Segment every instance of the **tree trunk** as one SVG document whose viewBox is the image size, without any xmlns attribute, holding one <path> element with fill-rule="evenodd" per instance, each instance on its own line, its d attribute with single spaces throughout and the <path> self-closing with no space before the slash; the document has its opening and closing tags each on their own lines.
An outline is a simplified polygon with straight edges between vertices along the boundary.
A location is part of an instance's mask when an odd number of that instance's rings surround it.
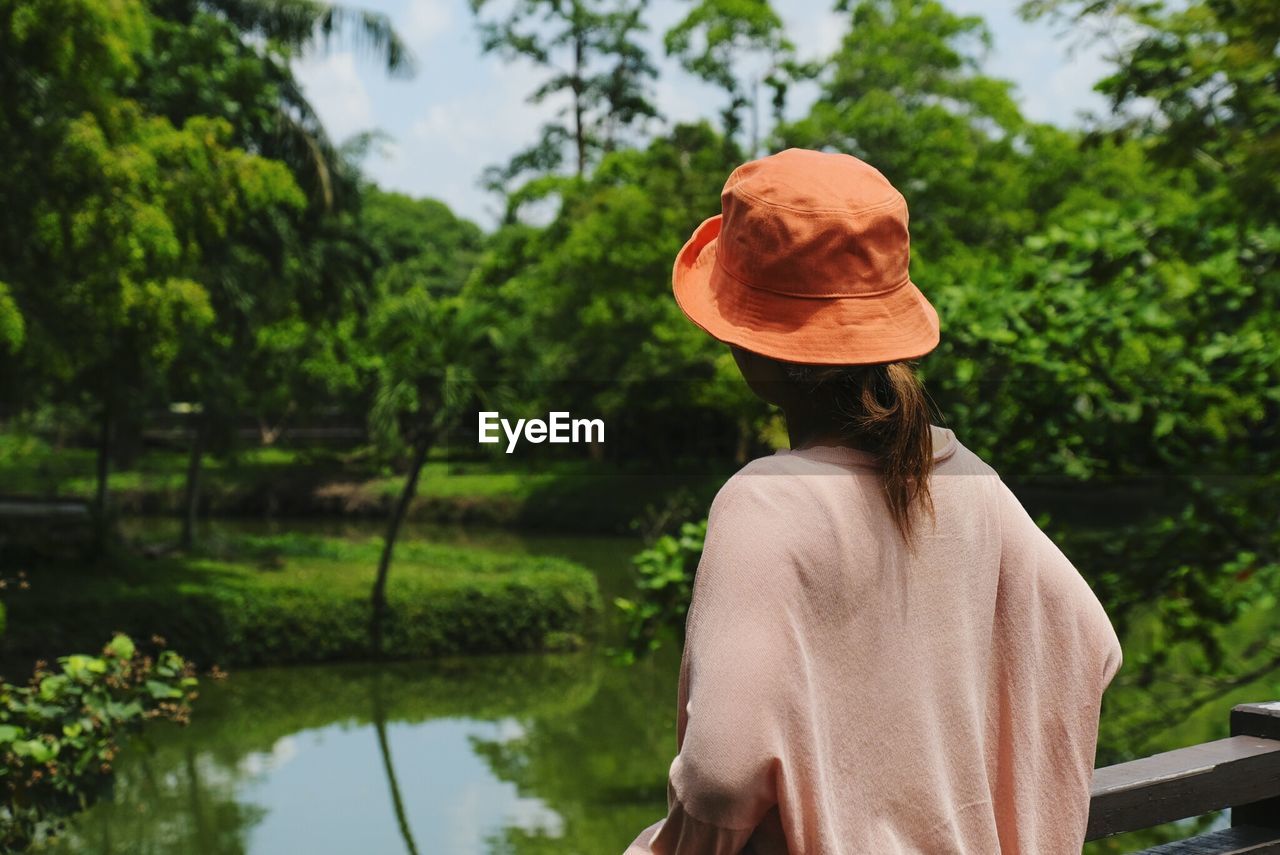
<svg viewBox="0 0 1280 855">
<path fill-rule="evenodd" d="M 200 494 L 200 481 L 206 430 L 205 426 L 206 418 L 200 414 L 194 422 L 185 485 L 182 528 L 180 538 L 180 546 L 184 549 L 190 549 L 194 543 L 194 532 L 198 510 Z"/>
<path fill-rule="evenodd" d="M 759 140 L 760 136 L 759 105 L 760 79 L 757 77 L 752 80 L 751 117 L 751 146 L 748 159 L 756 159 L 759 155 Z"/>
<path fill-rule="evenodd" d="M 584 108 L 582 103 L 583 89 L 583 69 L 585 57 L 585 37 L 584 24 L 581 18 L 579 3 L 574 3 L 574 64 L 572 88 L 575 125 L 574 129 L 577 159 L 577 177 L 584 177 L 586 166 L 586 144 L 584 124 Z"/>
<path fill-rule="evenodd" d="M 416 445 L 403 489 L 393 509 L 386 533 L 371 597 L 372 609 L 370 631 L 373 656 L 380 656 L 382 652 L 383 625 L 386 611 L 386 585 L 397 537 L 409 507 L 415 495 L 421 470 L 425 462 L 431 443 L 430 437 L 425 435 Z"/>
<path fill-rule="evenodd" d="M 109 490 L 110 460 L 113 432 L 113 414 L 110 402 L 104 402 L 100 418 L 96 466 L 96 485 L 94 507 L 95 517 L 93 539 L 93 548 L 95 556 L 101 554 L 106 545 L 109 525 Z"/>
<path fill-rule="evenodd" d="M 184 752 L 185 768 L 187 780 L 187 797 L 189 804 L 189 814 L 192 818 L 197 840 L 206 841 L 213 839 L 213 835 L 204 807 L 204 799 L 202 795 L 200 784 L 199 768 L 194 747 L 189 741 Z"/>
</svg>

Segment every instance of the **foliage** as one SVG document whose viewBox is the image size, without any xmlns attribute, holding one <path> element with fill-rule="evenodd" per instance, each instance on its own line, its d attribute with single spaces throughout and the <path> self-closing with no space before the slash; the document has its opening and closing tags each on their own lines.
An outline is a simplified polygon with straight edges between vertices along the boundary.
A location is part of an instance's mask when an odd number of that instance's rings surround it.
<svg viewBox="0 0 1280 855">
<path fill-rule="evenodd" d="M 666 32 L 664 42 L 667 53 L 677 58 L 687 71 L 723 90 L 728 102 L 721 112 L 723 136 L 730 143 L 738 137 L 743 125 L 741 111 L 749 108 L 754 116 L 748 152 L 754 155 L 758 148 L 758 87 L 763 82 L 772 92 L 772 105 L 775 121 L 781 121 L 789 83 L 803 72 L 795 57 L 795 47 L 786 36 L 782 20 L 767 0 L 699 0 L 680 21 Z M 740 67 L 750 63 L 761 67 L 746 69 Z"/>
<path fill-rule="evenodd" d="M 102 395 L 105 377 L 146 376 L 145 367 L 170 361 L 183 334 L 210 319 L 208 292 L 197 280 L 201 247 L 226 238 L 256 210 L 299 201 L 291 178 L 281 167 L 228 145 L 232 126 L 220 120 L 194 117 L 178 125 L 150 115 L 118 92 L 148 42 L 153 21 L 139 5 L 125 2 L 119 10 L 102 10 L 87 0 L 50 0 L 46 8 L 6 16 L 10 60 L 3 73 L 15 82 L 1 119 L 7 137 L 22 146 L 0 178 L 0 194 L 9 204 L 3 277 L 26 321 L 28 364 L 57 382 L 89 385 Z M 101 14 L 102 22 L 62 36 L 54 34 L 64 18 L 92 21 Z M 103 57 L 101 67 L 83 64 L 91 57 Z"/>
<path fill-rule="evenodd" d="M 363 214 L 364 229 L 379 259 L 365 347 L 374 391 L 369 417 L 372 434 L 386 451 L 396 454 L 425 440 L 428 447 L 442 439 L 480 392 L 482 382 L 494 376 L 491 366 L 496 326 L 482 295 L 464 297 L 461 293 L 481 250 L 481 231 L 472 223 L 455 216 L 442 203 L 372 190 Z"/>
<path fill-rule="evenodd" d="M 1280 497 L 1280 483 L 1273 472 L 1258 478 L 1191 478 L 1189 489 L 1177 491 L 1175 510 L 1114 528 L 1103 537 L 1082 537 L 1070 531 L 1056 532 L 1071 557 L 1083 567 L 1122 632 L 1143 616 L 1157 615 L 1162 628 L 1161 643 L 1149 645 L 1141 655 L 1126 656 L 1126 668 L 1148 681 L 1171 666 L 1171 650 L 1187 640 L 1196 643 L 1203 657 L 1180 670 L 1210 677 L 1225 675 L 1236 663 L 1230 662 L 1231 633 L 1239 615 L 1280 590 L 1280 552 L 1272 519 L 1256 510 L 1273 505 Z"/>
<path fill-rule="evenodd" d="M 146 720 L 163 719 L 186 724 L 197 681 L 189 664 L 173 650 L 162 649 L 154 656 L 142 654 L 127 635 L 116 634 L 99 656 L 76 654 L 59 657 L 57 669 L 48 669 L 40 662 L 27 686 L 0 684 L 0 786 L 5 794 L 0 802 L 0 846 L 6 851 L 20 850 L 57 834 L 65 816 L 82 809 L 100 795 L 108 784 L 122 737 Z"/>
<path fill-rule="evenodd" d="M 16 351 L 21 345 L 25 336 L 25 325 L 21 314 L 6 285 L 0 281 L 0 348 L 9 352 Z"/>
<path fill-rule="evenodd" d="M 954 316 L 970 318 L 970 326 L 957 328 L 941 352 L 951 361 L 930 372 L 931 385 L 967 442 L 1013 471 L 1096 481 L 1161 473 L 1161 477 L 1183 479 L 1209 472 L 1243 472 L 1276 451 L 1259 440 L 1276 407 L 1280 376 L 1280 356 L 1268 343 L 1268 326 L 1276 318 L 1276 231 L 1260 232 L 1241 242 L 1235 228 L 1206 219 L 1187 195 L 1163 190 L 1157 203 L 1131 191 L 1128 203 L 1061 214 L 1049 228 L 1026 239 L 1023 253 L 1004 270 L 981 278 L 976 287 L 946 294 L 942 306 Z"/>
<path fill-rule="evenodd" d="M 681 634 L 690 602 L 695 571 L 702 552 L 707 522 L 703 521 L 696 523 L 683 523 L 678 535 L 664 535 L 634 557 L 635 579 L 638 594 L 635 599 L 618 598 L 614 604 L 622 613 L 627 633 L 625 646 L 622 650 L 623 661 L 633 661 L 637 655 L 650 653 L 661 646 L 663 631 L 676 627 Z"/>
<path fill-rule="evenodd" d="M 636 38 L 646 28 L 641 18 L 645 0 L 607 3 L 596 0 L 516 0 L 503 16 L 493 19 L 481 17 L 491 0 L 469 0 L 478 20 L 483 51 L 500 53 L 506 60 L 525 60 L 549 76 L 528 97 L 533 104 L 555 97 L 565 101 L 556 120 L 543 126 L 538 143 L 515 156 L 507 166 L 491 169 L 485 181 L 493 189 L 502 192 L 507 184 L 531 171 L 536 174 L 556 173 L 563 164 L 566 147 L 572 147 L 574 174 L 581 179 L 599 154 L 612 151 L 625 141 L 626 132 L 658 114 L 646 90 L 657 71 Z M 513 218 L 516 208 L 509 203 L 508 215 Z"/>
<path fill-rule="evenodd" d="M 402 293 L 412 283 L 420 283 L 429 293 L 443 295 L 457 293 L 464 285 L 483 247 L 485 235 L 476 224 L 455 214 L 442 202 L 432 199 L 415 199 L 400 193 L 388 192 L 371 187 L 366 190 L 361 207 L 360 228 L 376 256 L 378 273 L 384 278 L 383 290 Z"/>
<path fill-rule="evenodd" d="M 179 124 L 192 114 L 226 118 L 236 127 L 236 144 L 285 164 L 305 192 L 314 214 L 357 207 L 360 194 L 358 175 L 345 161 L 348 153 L 334 143 L 294 77 L 290 63 L 301 51 L 350 46 L 380 62 L 391 76 L 411 76 L 415 69 L 413 56 L 384 14 L 311 0 L 163 0 L 149 6 L 156 18 L 153 49 L 141 57 L 139 78 L 131 94 L 149 109 Z M 319 225 L 318 215 L 307 226 Z"/>
<path fill-rule="evenodd" d="M 1198 174 L 1202 191 L 1215 196 L 1228 189 L 1236 206 L 1246 215 L 1274 223 L 1280 205 L 1280 191 L 1274 178 L 1280 171 L 1280 89 L 1274 84 L 1280 72 L 1280 9 L 1270 0 L 1201 0 L 1189 3 L 1135 2 L 1128 0 L 1031 0 L 1021 5 L 1025 16 L 1054 15 L 1098 38 L 1121 36 L 1123 48 L 1113 53 L 1114 70 L 1094 87 L 1111 98 L 1121 132 L 1144 139 L 1163 162 L 1190 167 Z"/>
<path fill-rule="evenodd" d="M 84 639 L 114 626 L 138 636 L 158 632 L 200 664 L 260 665 L 360 659 L 369 657 L 369 573 L 382 548 L 380 538 L 348 543 L 332 538 L 289 536 L 212 540 L 191 557 L 145 558 L 119 553 L 101 567 L 72 562 L 45 564 L 32 573 L 31 590 L 11 603 L 5 656 L 19 658 L 82 645 Z M 388 585 L 384 651 L 391 658 L 426 658 L 455 654 L 532 651 L 573 647 L 594 636 L 598 628 L 599 594 L 592 574 L 564 560 L 409 542 L 401 544 L 399 567 Z"/>
<path fill-rule="evenodd" d="M 138 410 L 162 397 L 167 373 L 189 342 L 215 326 L 222 306 L 212 261 L 229 244 L 246 244 L 259 223 L 298 210 L 305 202 L 291 174 L 280 164 L 233 144 L 233 124 L 220 117 L 188 115 L 176 120 L 150 112 L 133 87 L 145 71 L 159 21 L 145 4 L 132 0 L 36 0 L 24 3 L 7 2 L 0 14 L 0 41 L 7 45 L 0 63 L 0 83 L 7 92 L 0 120 L 1 195 L 7 214 L 0 232 L 0 278 L 21 321 L 23 345 L 3 364 L 5 401 L 17 407 L 54 403 L 91 411 L 98 425 L 97 544 L 105 543 L 109 515 L 107 481 L 114 437 L 120 425 L 135 422 Z M 18 326 L 8 321 L 10 344 Z"/>
<path fill-rule="evenodd" d="M 926 274 L 934 265 L 975 256 L 1004 258 L 1017 245 L 1013 242 L 1035 224 L 1034 213 L 1061 192 L 1062 133 L 1036 127 L 1020 114 L 1009 83 L 981 73 L 981 62 L 992 37 L 980 17 L 956 15 L 936 0 L 866 0 L 841 4 L 849 18 L 849 30 L 820 77 L 821 93 L 807 115 L 778 129 L 779 142 L 785 145 L 832 149 L 857 156 L 874 165 L 906 195 L 911 209 L 913 264 L 926 293 L 934 293 Z"/>
<path fill-rule="evenodd" d="M 229 452 L 237 418 L 248 411 L 259 419 L 264 437 L 277 435 L 276 424 L 298 411 L 312 413 L 320 397 L 355 396 L 368 377 L 353 358 L 375 260 L 358 232 L 356 213 L 362 188 L 353 150 L 334 145 L 303 95 L 289 64 L 303 48 L 326 48 L 344 36 L 383 59 L 390 73 L 410 73 L 413 60 L 385 17 L 308 0 L 279 3 L 184 0 L 10 0 L 4 4 L 0 81 L 7 94 L 1 114 L 0 193 L 9 214 L 0 232 L 0 346 L 16 357 L 1 364 L 7 403 L 18 409 L 51 404 L 92 412 L 99 437 L 99 520 L 106 520 L 107 473 L 121 436 L 141 432 L 140 413 L 179 400 L 193 403 L 188 515 L 194 519 L 202 451 Z"/>
</svg>

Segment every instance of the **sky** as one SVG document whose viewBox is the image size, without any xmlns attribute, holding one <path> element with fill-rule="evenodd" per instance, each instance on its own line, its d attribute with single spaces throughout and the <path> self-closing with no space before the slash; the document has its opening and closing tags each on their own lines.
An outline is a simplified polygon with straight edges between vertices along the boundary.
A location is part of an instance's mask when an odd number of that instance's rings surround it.
<svg viewBox="0 0 1280 855">
<path fill-rule="evenodd" d="M 499 201 L 477 184 L 484 167 L 501 163 L 536 140 L 540 126 L 554 115 L 557 104 L 530 105 L 527 96 L 542 78 L 531 66 L 482 55 L 468 0 L 355 0 L 351 5 L 387 14 L 416 58 L 416 74 L 409 79 L 389 77 L 376 58 L 345 40 L 300 57 L 294 67 L 307 95 L 336 142 L 363 131 L 380 130 L 387 139 L 364 163 L 366 171 L 382 188 L 443 200 L 456 212 L 490 228 L 496 221 Z M 1026 116 L 1062 125 L 1079 124 L 1082 113 L 1105 111 L 1105 101 L 1090 88 L 1107 70 L 1099 47 L 1064 34 L 1060 25 L 1044 21 L 1027 24 L 1016 16 L 1017 0 L 950 0 L 949 6 L 959 12 L 985 16 L 995 43 L 984 64 L 988 74 L 1012 81 Z M 688 0 L 652 0 L 646 41 L 661 70 L 653 91 L 658 109 L 670 122 L 716 116 L 723 96 L 661 56 L 661 33 L 682 16 Z M 843 34 L 846 17 L 831 12 L 832 0 L 774 0 L 801 58 L 814 58 L 834 50 Z M 799 91 L 790 106 L 790 114 L 802 113 L 813 92 Z"/>
</svg>

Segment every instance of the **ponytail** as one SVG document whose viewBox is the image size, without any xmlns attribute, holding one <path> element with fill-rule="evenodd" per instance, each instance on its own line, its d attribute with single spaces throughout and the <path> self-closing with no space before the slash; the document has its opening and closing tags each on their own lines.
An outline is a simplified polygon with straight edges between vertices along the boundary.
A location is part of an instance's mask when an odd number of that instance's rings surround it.
<svg viewBox="0 0 1280 855">
<path fill-rule="evenodd" d="M 869 366 L 862 372 L 855 390 L 858 408 L 849 413 L 855 437 L 863 441 L 881 464 L 883 487 L 891 514 L 904 539 L 911 542 L 913 530 L 913 510 L 920 509 L 932 514 L 929 478 L 933 464 L 932 433 L 928 403 L 923 387 L 912 368 L 902 362 L 884 365 Z"/>
<path fill-rule="evenodd" d="M 859 447 L 873 454 L 880 466 L 883 492 L 894 523 L 909 545 L 912 541 L 916 513 L 921 511 L 931 514 L 933 510 L 929 480 L 933 465 L 933 454 L 930 407 L 923 386 L 909 364 L 897 363 L 844 367 L 792 366 L 791 377 L 814 391 L 820 388 L 831 395 L 832 401 L 846 421 L 846 437 Z"/>
</svg>

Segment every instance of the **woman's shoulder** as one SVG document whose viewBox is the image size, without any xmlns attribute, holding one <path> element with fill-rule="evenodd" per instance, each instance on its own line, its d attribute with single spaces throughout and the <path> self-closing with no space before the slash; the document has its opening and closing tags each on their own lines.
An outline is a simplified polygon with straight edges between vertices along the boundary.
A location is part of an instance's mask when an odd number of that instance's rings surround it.
<svg viewBox="0 0 1280 855">
<path fill-rule="evenodd" d="M 752 460 L 730 477 L 719 489 L 711 505 L 709 524 L 713 526 L 731 519 L 765 531 L 777 531 L 795 527 L 793 521 L 805 518 L 814 501 L 812 485 L 805 483 L 822 470 L 811 462 L 783 454 L 775 454 Z"/>
<path fill-rule="evenodd" d="M 945 430 L 949 443 L 949 450 L 944 458 L 937 460 L 935 471 L 940 473 L 984 476 L 1000 481 L 1000 475 L 988 461 L 965 445 L 949 430 Z"/>
<path fill-rule="evenodd" d="M 752 460 L 727 480 L 717 493 L 711 507 L 711 518 L 731 516 L 740 519 L 754 519 L 764 528 L 779 530 L 779 521 L 792 521 L 781 525 L 782 533 L 805 531 L 805 527 L 793 525 L 795 520 L 822 520 L 831 515 L 831 504 L 839 504 L 839 519 L 846 519 L 849 502 L 860 498 L 880 500 L 880 472 L 874 456 L 864 451 L 843 447 L 823 446 L 798 450 L 783 450 Z M 948 429 L 934 428 L 935 465 L 931 478 L 948 480 L 950 485 L 965 484 L 967 494 L 975 491 L 989 498 L 1004 485 L 999 473 L 979 455 L 967 447 Z M 964 481 L 951 480 L 962 476 Z"/>
</svg>

